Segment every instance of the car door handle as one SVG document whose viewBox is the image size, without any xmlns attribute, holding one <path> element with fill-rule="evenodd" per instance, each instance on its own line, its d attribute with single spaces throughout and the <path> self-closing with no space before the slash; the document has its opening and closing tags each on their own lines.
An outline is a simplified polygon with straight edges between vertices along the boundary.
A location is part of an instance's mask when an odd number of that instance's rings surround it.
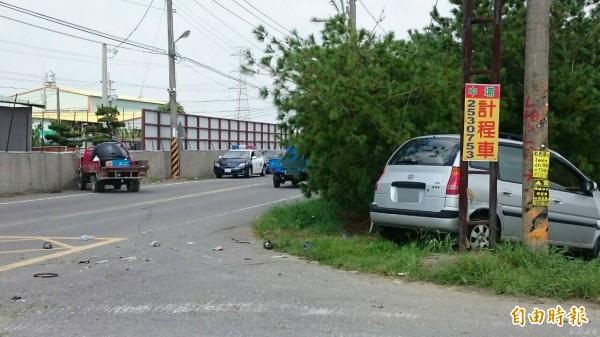
<svg viewBox="0 0 600 337">
<path fill-rule="evenodd" d="M 558 199 L 552 199 L 553 203 L 558 204 L 563 204 L 562 200 Z"/>
<path fill-rule="evenodd" d="M 511 196 L 513 193 L 511 191 L 507 190 L 503 190 L 502 193 L 503 195 L 507 196 Z"/>
</svg>

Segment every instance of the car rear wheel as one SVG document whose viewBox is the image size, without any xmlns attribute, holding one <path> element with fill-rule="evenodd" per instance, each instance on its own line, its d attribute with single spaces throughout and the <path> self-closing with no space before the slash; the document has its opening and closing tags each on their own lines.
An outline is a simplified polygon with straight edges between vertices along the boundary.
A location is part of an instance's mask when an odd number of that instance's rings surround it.
<svg viewBox="0 0 600 337">
<path fill-rule="evenodd" d="M 490 248 L 490 229 L 489 224 L 480 224 L 474 225 L 469 227 L 467 234 L 467 248 L 472 249 L 485 249 Z M 471 215 L 470 220 L 475 221 L 489 220 L 489 215 L 485 212 L 481 212 L 476 214 Z M 501 237 L 501 233 L 500 222 L 498 218 L 496 218 L 497 231 L 496 232 L 496 242 L 498 242 Z"/>
<path fill-rule="evenodd" d="M 273 184 L 275 188 L 279 188 L 281 183 L 279 176 L 280 175 L 276 173 L 274 174 L 273 175 Z"/>
<path fill-rule="evenodd" d="M 489 248 L 490 244 L 490 233 L 488 225 L 479 224 L 471 227 L 469 231 L 468 238 L 469 242 L 468 245 L 470 249 L 482 249 Z"/>
</svg>

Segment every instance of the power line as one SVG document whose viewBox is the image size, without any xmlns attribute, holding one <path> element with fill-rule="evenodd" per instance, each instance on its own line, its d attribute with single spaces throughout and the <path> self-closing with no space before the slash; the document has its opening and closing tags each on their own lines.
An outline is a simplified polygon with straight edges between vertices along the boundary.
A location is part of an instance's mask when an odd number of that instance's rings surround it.
<svg viewBox="0 0 600 337">
<path fill-rule="evenodd" d="M 115 51 L 113 53 L 117 54 L 116 53 L 118 48 L 131 37 L 131 36 L 139 27 L 145 18 L 148 12 L 152 5 L 154 0 L 151 0 L 151 1 L 139 22 L 138 23 L 132 31 L 125 39 L 125 40 L 115 47 Z"/>
<path fill-rule="evenodd" d="M 184 62 L 183 65 L 187 67 L 193 71 L 206 78 L 226 88 L 231 89 L 230 86 L 224 84 L 206 75 L 201 73 L 190 66 Z"/>
<path fill-rule="evenodd" d="M 2 18 L 30 26 L 40 29 L 59 34 L 86 41 L 99 44 L 105 43 L 100 41 L 90 39 L 75 35 L 59 31 L 45 27 L 33 24 L 12 18 L 1 15 L 0 14 L 0 18 Z M 155 52 L 131 48 L 121 47 L 123 49 L 127 49 L 135 51 L 148 53 L 155 54 L 166 55 L 166 52 L 162 51 L 163 52 Z M 112 43 L 111 46 L 115 46 Z"/>
<path fill-rule="evenodd" d="M 189 21 L 184 17 L 181 15 L 178 16 L 194 28 L 200 33 L 210 40 L 212 42 L 218 47 L 225 51 L 226 52 L 230 52 L 224 48 L 221 44 L 213 39 L 205 33 L 204 34 L 204 30 L 199 28 L 193 23 Z M 186 15 L 188 15 L 189 16 L 190 15 L 186 13 Z M 190 17 L 192 20 L 194 19 Z"/>
<path fill-rule="evenodd" d="M 193 0 L 197 5 L 203 9 L 208 13 L 215 18 L 233 32 L 237 35 L 239 36 L 251 45 L 258 49 L 262 49 L 259 47 L 255 44 L 242 35 L 236 30 L 232 28 L 217 16 L 207 9 L 201 4 L 196 0 Z"/>
<path fill-rule="evenodd" d="M 212 0 L 213 2 L 230 13 L 238 18 L 248 24 L 252 27 L 253 27 L 254 29 L 255 25 L 251 23 L 242 17 L 232 11 L 216 1 L 217 0 Z"/>
<path fill-rule="evenodd" d="M 0 74 L 2 73 L 12 75 L 27 77 L 31 77 L 36 78 L 41 80 L 42 76 L 35 74 L 30 74 L 26 73 L 16 72 L 0 69 Z M 92 83 L 96 84 L 98 82 L 96 81 L 84 81 L 82 80 L 65 78 L 61 77 L 61 81 L 84 83 L 88 84 Z"/>
<path fill-rule="evenodd" d="M 376 27 L 378 26 L 383 32 L 384 34 L 388 34 L 387 33 L 380 24 L 381 20 L 381 15 L 379 20 L 374 17 L 369 10 L 365 5 L 362 0 L 358 0 L 361 4 L 362 6 L 375 22 L 376 23 Z"/>
<path fill-rule="evenodd" d="M 156 54 L 168 55 L 164 50 L 151 46 L 131 41 L 127 41 L 121 38 L 85 27 L 70 23 L 66 21 L 58 19 L 38 13 L 5 3 L 0 0 L 0 5 L 7 8 L 32 16 L 40 18 L 45 20 L 88 33 L 127 44 L 145 50 L 133 50 L 144 52 L 150 52 Z M 180 57 L 181 60 L 189 62 L 212 72 L 220 75 L 234 81 L 246 84 L 257 89 L 261 89 L 261 87 L 246 81 L 241 81 L 210 66 L 206 65 L 187 57 Z M 0 15 L 0 17 L 15 21 L 42 29 L 69 36 L 85 40 L 96 43 L 103 43 L 101 42 L 53 30 Z M 194 0 L 197 4 L 212 15 L 215 16 L 195 0 Z M 209 79 L 226 87 L 226 85 L 206 76 Z M 188 66 L 192 70 L 197 72 L 196 70 Z M 227 26 L 235 32 L 231 27 Z"/>
<path fill-rule="evenodd" d="M 75 24 L 39 13 L 16 6 L 0 1 L 0 6 L 19 12 L 61 25 L 81 31 L 89 34 L 98 36 L 121 43 L 130 45 L 138 48 L 143 49 L 157 53 L 167 54 L 164 50 L 137 42 L 127 41 L 123 39 L 113 35 L 105 33 L 89 28 Z M 12 20 L 12 18 L 7 18 Z"/>
<path fill-rule="evenodd" d="M 234 3 L 256 18 L 270 27 L 274 29 L 283 35 L 286 36 L 287 34 L 283 32 L 269 23 L 268 23 L 264 21 L 259 17 L 245 7 L 243 6 L 235 0 L 233 0 Z"/>
<path fill-rule="evenodd" d="M 288 29 L 280 24 L 276 21 L 272 19 L 257 8 L 246 0 L 242 0 L 258 12 L 268 19 L 282 28 L 290 33 L 294 33 Z"/>
<path fill-rule="evenodd" d="M 146 68 L 143 79 L 142 84 L 138 98 L 141 98 L 143 95 L 143 91 L 146 81 L 150 64 L 153 55 L 149 55 L 148 61 L 146 67 Z M 159 19 L 159 22 L 157 26 L 157 29 L 153 43 L 153 46 L 155 46 L 161 26 L 162 22 L 163 15 L 161 15 Z M 164 11 L 164 10 L 166 6 L 166 1 L 165 3 L 162 10 Z"/>
<path fill-rule="evenodd" d="M 145 4 L 143 4 L 127 0 L 123 0 L 121 1 L 145 7 L 148 6 L 149 8 L 156 9 L 164 11 L 165 10 L 163 6 L 163 8 L 157 7 L 152 7 Z"/>
<path fill-rule="evenodd" d="M 210 25 L 206 24 L 203 23 L 201 19 L 202 19 L 197 13 L 186 6 L 182 3 L 176 3 L 175 5 L 181 10 L 180 6 L 184 8 L 184 10 L 190 13 L 185 13 L 191 18 L 200 26 L 205 29 L 200 30 L 202 31 L 211 31 L 216 37 L 218 34 L 218 38 L 222 40 L 225 40 L 229 46 L 232 46 L 237 45 L 230 38 L 216 29 Z M 192 18 L 191 14 L 193 14 L 198 20 Z"/>
<path fill-rule="evenodd" d="M 63 55 L 65 54 L 65 50 L 61 50 L 48 48 L 44 48 L 23 43 L 16 42 L 0 39 L 0 42 L 10 43 L 9 44 L 38 50 L 42 50 Z M 90 59 L 91 60 L 79 60 L 71 58 L 69 60 L 76 60 L 80 62 L 98 63 L 98 56 L 94 56 L 90 55 L 77 53 L 68 51 L 68 55 L 72 55 Z M 3 49 L 3 51 L 25 54 L 26 55 L 40 56 L 61 59 L 56 56 L 49 56 L 46 54 L 27 52 L 16 50 Z M 117 64 L 137 66 L 139 65 L 139 62 L 134 61 L 120 60 L 115 60 L 111 61 Z M 166 66 L 158 63 L 154 63 L 151 65 L 158 67 L 164 68 Z M 129 49 L 130 48 L 121 47 L 125 49 Z M 91 61 L 94 60 L 95 62 Z"/>
<path fill-rule="evenodd" d="M 245 81 L 243 81 L 239 79 L 225 73 L 207 65 L 201 63 L 192 59 L 185 57 L 180 58 L 184 61 L 187 61 L 196 65 L 200 66 L 200 67 L 220 75 L 234 81 L 248 85 L 257 89 L 262 89 L 261 87 L 252 83 Z"/>
</svg>

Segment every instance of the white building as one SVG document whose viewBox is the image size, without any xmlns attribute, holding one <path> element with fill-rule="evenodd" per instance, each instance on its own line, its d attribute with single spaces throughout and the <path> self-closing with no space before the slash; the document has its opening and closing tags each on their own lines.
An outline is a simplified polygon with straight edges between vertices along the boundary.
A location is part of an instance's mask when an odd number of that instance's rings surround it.
<svg viewBox="0 0 600 337">
<path fill-rule="evenodd" d="M 16 94 L 10 97 L 19 101 L 45 105 L 45 109 L 37 107 L 33 107 L 33 113 L 32 118 L 34 125 L 42 123 L 45 130 L 50 121 L 60 119 L 66 121 L 75 121 L 85 123 L 93 123 L 97 122 L 97 117 L 95 113 L 102 104 L 102 97 L 101 93 L 89 91 L 64 88 L 58 88 L 51 86 L 47 86 Z M 164 101 L 149 99 L 143 99 L 131 96 L 119 95 L 110 104 L 119 110 L 120 113 L 119 120 L 126 122 L 126 128 L 141 128 L 139 124 L 143 109 L 157 110 L 160 105 L 168 103 Z"/>
</svg>

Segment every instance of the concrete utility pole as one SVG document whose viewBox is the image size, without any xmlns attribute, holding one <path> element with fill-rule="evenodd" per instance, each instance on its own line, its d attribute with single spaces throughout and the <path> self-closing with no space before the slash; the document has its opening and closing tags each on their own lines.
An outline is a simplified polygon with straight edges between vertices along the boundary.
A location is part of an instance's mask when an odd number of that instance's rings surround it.
<svg viewBox="0 0 600 337">
<path fill-rule="evenodd" d="M 349 19 L 350 27 L 352 32 L 355 33 L 357 28 L 356 27 L 356 21 L 357 23 L 356 16 L 356 0 L 348 0 L 349 4 Z"/>
<path fill-rule="evenodd" d="M 56 86 L 56 94 L 57 112 L 57 121 L 60 122 L 61 122 L 61 118 L 60 103 L 60 93 L 59 88 L 60 87 Z"/>
<path fill-rule="evenodd" d="M 107 46 L 106 44 L 102 44 L 102 105 L 107 106 L 108 106 L 108 80 L 107 59 Z"/>
<path fill-rule="evenodd" d="M 168 46 L 169 68 L 169 87 L 170 125 L 172 132 L 170 144 L 171 156 L 171 179 L 179 179 L 179 155 L 177 121 L 176 83 L 175 76 L 175 55 L 173 29 L 173 15 L 172 0 L 167 0 L 167 14 L 168 36 Z"/>
<path fill-rule="evenodd" d="M 548 244 L 548 202 L 549 198 L 548 169 L 549 163 L 548 140 L 548 90 L 549 30 L 550 0 L 527 0 L 525 64 L 523 126 L 524 143 L 523 147 L 522 222 L 522 241 L 531 249 L 546 248 Z"/>
<path fill-rule="evenodd" d="M 172 0 L 167 0 L 167 14 L 168 36 L 169 77 L 169 95 L 170 117 L 170 125 L 172 132 L 170 145 L 171 149 L 171 175 L 172 179 L 178 179 L 180 167 L 179 139 L 177 122 L 178 112 L 178 107 L 176 99 L 175 57 L 175 44 L 179 39 L 188 37 L 191 34 L 189 30 L 185 31 L 177 40 L 174 40 L 173 27 L 173 15 Z"/>
</svg>

